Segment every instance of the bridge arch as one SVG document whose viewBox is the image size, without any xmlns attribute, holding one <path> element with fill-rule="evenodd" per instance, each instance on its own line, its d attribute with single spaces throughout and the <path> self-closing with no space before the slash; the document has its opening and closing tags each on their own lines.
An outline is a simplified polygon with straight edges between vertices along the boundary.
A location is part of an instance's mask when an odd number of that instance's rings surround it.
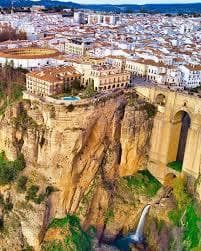
<svg viewBox="0 0 201 251">
<path fill-rule="evenodd" d="M 182 166 L 184 158 L 188 134 L 189 129 L 192 123 L 191 114 L 185 109 L 186 110 L 182 109 L 177 111 L 176 111 L 171 122 L 171 126 L 170 135 L 169 141 L 168 154 L 167 158 L 168 162 L 167 164 L 171 166 L 173 163 L 179 170 Z"/>
</svg>

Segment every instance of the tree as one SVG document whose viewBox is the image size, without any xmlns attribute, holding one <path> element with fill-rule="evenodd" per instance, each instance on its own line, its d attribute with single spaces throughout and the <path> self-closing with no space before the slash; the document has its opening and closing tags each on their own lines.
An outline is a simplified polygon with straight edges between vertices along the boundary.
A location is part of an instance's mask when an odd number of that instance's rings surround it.
<svg viewBox="0 0 201 251">
<path fill-rule="evenodd" d="M 27 38 L 26 32 L 20 31 L 19 32 L 11 27 L 12 26 L 5 26 L 2 29 L 1 33 L 0 31 L 0 42 L 6 41 L 9 40 L 26 40 Z"/>
<path fill-rule="evenodd" d="M 77 90 L 80 90 L 80 80 L 76 79 L 74 79 L 71 84 L 73 86 L 71 87 Z"/>
<path fill-rule="evenodd" d="M 88 85 L 84 91 L 83 94 L 83 96 L 87 98 L 93 96 L 96 92 L 94 89 L 94 85 L 92 84 L 88 84 Z"/>
</svg>

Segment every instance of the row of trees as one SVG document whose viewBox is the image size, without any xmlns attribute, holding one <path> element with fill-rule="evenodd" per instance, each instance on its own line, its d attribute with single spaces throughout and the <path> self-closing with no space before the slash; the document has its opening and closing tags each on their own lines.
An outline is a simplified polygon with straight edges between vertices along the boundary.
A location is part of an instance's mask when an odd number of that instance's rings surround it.
<svg viewBox="0 0 201 251">
<path fill-rule="evenodd" d="M 27 38 L 26 32 L 21 31 L 17 31 L 13 28 L 9 26 L 4 26 L 6 27 L 3 27 L 0 33 L 0 42 L 6 41 L 9 40 L 26 40 Z"/>
<path fill-rule="evenodd" d="M 22 96 L 22 91 L 25 87 L 25 70 L 21 69 L 22 68 L 14 69 L 11 65 L 7 65 L 3 67 L 0 67 L 0 115 L 4 114 L 5 111 L 7 106 L 17 100 Z"/>
<path fill-rule="evenodd" d="M 6 66 L 0 67 L 0 82 L 13 82 L 21 84 L 24 84 L 25 82 L 25 75 L 28 71 L 26 69 L 18 68 L 13 68 L 12 63 L 8 64 L 4 65 Z"/>
</svg>

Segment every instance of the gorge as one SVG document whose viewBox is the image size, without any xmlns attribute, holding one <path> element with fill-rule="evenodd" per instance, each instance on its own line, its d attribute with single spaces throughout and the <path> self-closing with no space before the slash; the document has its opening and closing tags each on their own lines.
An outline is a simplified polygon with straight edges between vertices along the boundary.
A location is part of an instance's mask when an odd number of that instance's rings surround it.
<svg viewBox="0 0 201 251">
<path fill-rule="evenodd" d="M 182 192 L 186 192 L 183 188 L 183 177 L 179 178 L 175 186 L 172 178 L 164 179 L 163 185 L 147 170 L 149 161 L 152 134 L 156 109 L 153 105 L 137 94 L 135 90 L 113 92 L 109 95 L 98 99 L 92 98 L 86 101 L 67 106 L 48 103 L 41 100 L 33 100 L 21 99 L 8 106 L 0 118 L 0 152 L 4 153 L 1 161 L 10 168 L 11 164 L 22 155 L 26 164 L 10 181 L 1 182 L 0 187 L 1 200 L 0 205 L 1 209 L 0 214 L 1 221 L 0 246 L 7 250 L 90 250 L 117 250 L 111 245 L 118 236 L 125 236 L 135 231 L 142 211 L 146 205 L 152 204 L 144 228 L 147 245 L 133 246 L 131 250 L 179 250 L 183 236 L 183 225 L 173 225 L 169 212 L 176 210 L 179 199 L 175 201 L 170 193 L 170 189 L 180 186 Z M 201 244 L 196 240 L 190 247 L 195 247 Z M 79 241 L 82 245 L 82 249 L 79 249 Z M 185 194 L 187 200 L 189 195 Z"/>
</svg>

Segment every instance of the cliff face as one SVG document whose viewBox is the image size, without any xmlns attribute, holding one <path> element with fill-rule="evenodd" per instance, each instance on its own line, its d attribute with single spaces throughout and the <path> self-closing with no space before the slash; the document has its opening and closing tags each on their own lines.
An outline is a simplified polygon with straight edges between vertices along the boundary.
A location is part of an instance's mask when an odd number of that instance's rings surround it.
<svg viewBox="0 0 201 251">
<path fill-rule="evenodd" d="M 116 216 L 116 222 L 108 229 L 105 219 L 105 215 L 114 203 L 114 194 L 117 188 L 115 182 L 119 176 L 126 176 L 146 167 L 147 156 L 149 147 L 149 141 L 153 119 L 148 117 L 147 112 L 142 108 L 144 103 L 135 97 L 137 105 L 129 106 L 125 95 L 123 94 L 117 97 L 106 100 L 97 104 L 90 103 L 84 105 L 69 107 L 58 105 L 51 105 L 27 101 L 20 102 L 9 108 L 0 122 L 0 151 L 4 151 L 8 159 L 14 160 L 19 152 L 23 153 L 26 161 L 26 167 L 22 174 L 28 177 L 28 185 L 37 184 L 42 192 L 48 186 L 53 186 L 56 191 L 39 205 L 25 201 L 25 194 L 17 194 L 15 185 L 0 187 L 0 192 L 5 195 L 5 190 L 9 195 L 14 206 L 10 218 L 16 217 L 18 232 L 9 231 L 10 235 L 1 239 L 1 245 L 10 248 L 9 250 L 18 250 L 27 243 L 37 250 L 44 237 L 47 225 L 53 217 L 63 217 L 68 213 L 78 213 L 84 226 L 93 225 L 97 228 L 100 239 L 105 235 L 114 237 L 122 227 L 130 225 L 126 220 L 126 213 L 129 207 L 125 207 L 124 221 L 120 225 L 121 211 Z M 14 236 L 20 241 L 13 246 L 9 239 Z M 86 204 L 86 200 L 86 194 L 88 199 Z"/>
</svg>

